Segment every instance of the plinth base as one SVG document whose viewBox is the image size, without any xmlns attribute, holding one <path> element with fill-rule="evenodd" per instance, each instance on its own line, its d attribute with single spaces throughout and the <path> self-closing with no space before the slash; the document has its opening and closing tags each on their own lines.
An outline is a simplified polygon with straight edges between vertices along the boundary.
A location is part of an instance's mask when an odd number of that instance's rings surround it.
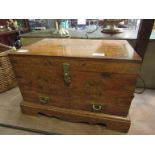
<svg viewBox="0 0 155 155">
<path fill-rule="evenodd" d="M 80 110 L 68 109 L 52 106 L 47 105 L 37 104 L 29 102 L 23 101 L 21 104 L 21 108 L 23 113 L 29 114 L 32 115 L 43 114 L 48 116 L 52 116 L 64 120 L 72 122 L 86 122 L 92 124 L 101 124 L 105 126 L 106 128 L 107 129 L 114 130 L 122 132 L 127 132 L 129 128 L 131 123 L 129 119 L 130 118 L 116 116 L 112 115 L 103 114 L 99 113 L 94 113 Z"/>
</svg>

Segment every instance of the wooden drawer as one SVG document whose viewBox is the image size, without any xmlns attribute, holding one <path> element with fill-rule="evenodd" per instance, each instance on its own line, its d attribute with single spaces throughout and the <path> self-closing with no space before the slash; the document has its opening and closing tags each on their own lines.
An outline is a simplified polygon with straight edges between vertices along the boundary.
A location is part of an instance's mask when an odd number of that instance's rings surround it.
<svg viewBox="0 0 155 155">
<path fill-rule="evenodd" d="M 71 109 L 78 109 L 86 111 L 90 111 L 96 113 L 102 113 L 116 115 L 123 116 L 127 116 L 131 102 L 133 97 L 129 98 L 108 98 L 110 97 L 97 98 L 90 96 L 86 98 L 81 97 L 77 96 L 69 96 L 71 97 L 63 96 L 53 96 L 53 94 L 49 94 L 41 92 L 37 92 L 30 89 L 29 90 L 24 89 L 23 91 L 22 89 L 22 93 L 24 100 L 31 102 L 32 102 L 45 105 L 54 106 Z M 39 98 L 41 97 L 48 97 L 49 99 L 50 100 L 46 103 L 41 103 Z"/>
</svg>

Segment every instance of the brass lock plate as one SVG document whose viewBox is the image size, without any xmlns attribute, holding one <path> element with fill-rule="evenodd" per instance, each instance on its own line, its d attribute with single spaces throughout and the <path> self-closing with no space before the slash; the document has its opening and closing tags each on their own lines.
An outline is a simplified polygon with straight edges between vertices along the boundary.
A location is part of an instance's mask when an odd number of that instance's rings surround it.
<svg viewBox="0 0 155 155">
<path fill-rule="evenodd" d="M 64 75 L 64 81 L 66 84 L 70 84 L 71 83 L 71 79 L 70 75 L 69 68 L 70 65 L 67 63 L 63 63 L 63 67 Z"/>
</svg>

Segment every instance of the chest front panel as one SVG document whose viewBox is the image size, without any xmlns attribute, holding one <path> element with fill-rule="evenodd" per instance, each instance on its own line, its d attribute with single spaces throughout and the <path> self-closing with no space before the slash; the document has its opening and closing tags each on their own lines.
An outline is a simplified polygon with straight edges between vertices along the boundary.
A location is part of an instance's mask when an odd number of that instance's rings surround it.
<svg viewBox="0 0 155 155">
<path fill-rule="evenodd" d="M 122 62 L 110 61 L 106 61 L 100 60 L 96 61 L 91 59 L 64 58 L 60 58 L 47 56 L 25 56 L 17 55 L 15 56 L 11 56 L 12 61 L 18 81 L 24 100 L 40 104 L 44 104 L 61 107 L 73 109 L 77 109 L 95 112 L 105 113 L 109 114 L 126 116 L 128 112 L 133 95 L 135 87 L 137 72 L 140 66 L 139 64 L 126 61 Z M 40 97 L 47 97 L 48 101 L 45 103 L 41 103 Z M 66 72 L 68 73 L 69 83 L 66 80 Z M 67 69 L 65 69 L 64 65 L 67 65 Z"/>
</svg>

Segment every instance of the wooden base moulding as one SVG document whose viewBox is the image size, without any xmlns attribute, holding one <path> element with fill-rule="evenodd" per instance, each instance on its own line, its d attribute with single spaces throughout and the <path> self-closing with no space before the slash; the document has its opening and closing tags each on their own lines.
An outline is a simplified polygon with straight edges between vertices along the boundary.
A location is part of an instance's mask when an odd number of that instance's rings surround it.
<svg viewBox="0 0 155 155">
<path fill-rule="evenodd" d="M 128 132 L 128 130 L 130 126 L 131 123 L 128 117 L 121 117 L 112 115 L 97 113 L 88 112 L 86 111 L 69 109 L 56 107 L 54 106 L 49 106 L 40 104 L 36 104 L 31 102 L 22 101 L 21 106 L 22 112 L 27 114 L 34 115 L 43 114 L 49 116 L 53 116 L 57 118 L 59 118 L 63 120 L 79 123 L 77 122 L 86 122 L 90 124 L 101 124 L 105 126 L 106 128 L 106 129 L 119 131 L 122 132 Z"/>
</svg>

